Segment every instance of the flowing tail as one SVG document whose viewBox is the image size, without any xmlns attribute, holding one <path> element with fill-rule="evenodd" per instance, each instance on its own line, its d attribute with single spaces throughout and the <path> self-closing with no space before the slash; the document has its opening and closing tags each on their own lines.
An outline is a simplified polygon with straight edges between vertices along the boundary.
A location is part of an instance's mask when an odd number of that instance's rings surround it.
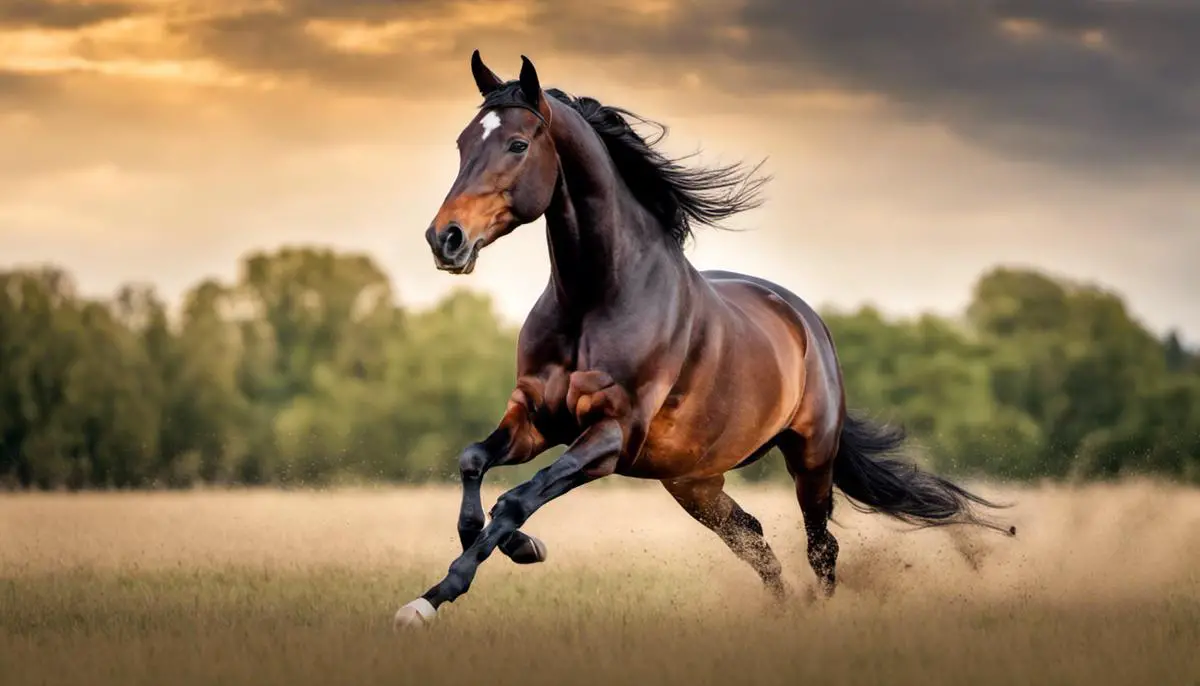
<svg viewBox="0 0 1200 686">
<path fill-rule="evenodd" d="M 840 447 L 833 466 L 833 481 L 857 510 L 869 513 L 878 512 L 921 528 L 959 524 L 972 524 L 992 529 L 1011 536 L 1016 534 L 1016 527 L 1000 525 L 975 512 L 975 505 L 998 509 L 1009 507 L 990 502 L 937 475 L 923 471 L 913 463 L 896 458 L 907 436 L 901 427 L 876 425 L 863 418 L 847 415 L 840 437 Z"/>
</svg>

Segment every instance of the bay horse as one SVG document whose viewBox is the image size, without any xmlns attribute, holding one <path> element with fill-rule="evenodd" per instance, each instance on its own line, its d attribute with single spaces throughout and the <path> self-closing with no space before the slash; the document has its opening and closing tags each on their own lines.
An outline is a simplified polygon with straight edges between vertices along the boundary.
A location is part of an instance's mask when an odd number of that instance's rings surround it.
<svg viewBox="0 0 1200 686">
<path fill-rule="evenodd" d="M 809 304 L 778 284 L 740 273 L 695 270 L 682 250 L 694 223 L 716 226 L 725 218 L 762 204 L 759 192 L 768 179 L 739 164 L 708 168 L 685 166 L 663 154 L 631 127 L 632 112 L 541 86 L 534 64 L 523 55 L 519 79 L 505 82 L 484 65 L 476 49 L 470 65 L 483 105 L 457 138 L 460 170 L 425 235 L 438 269 L 455 274 L 471 273 L 483 248 L 523 225 L 544 217 L 551 267 L 549 282 L 519 331 L 516 386 L 495 431 L 459 455 L 462 495 L 458 526 L 462 552 L 439 583 L 395 613 L 394 627 L 421 626 L 468 590 L 480 564 L 497 548 L 517 564 L 539 563 L 546 558 L 546 544 L 519 529 L 540 507 L 578 487 L 610 475 L 659 480 L 684 511 L 717 534 L 737 556 L 753 567 L 775 598 L 785 597 L 780 563 L 765 540 L 761 523 L 724 492 L 725 473 L 755 462 L 774 447 L 781 452 L 794 482 L 807 536 L 807 556 L 824 597 L 834 593 L 838 542 L 828 529 L 834 485 L 861 511 L 879 512 L 919 527 L 969 523 L 1016 534 L 976 512 L 975 506 L 1000 507 L 900 457 L 905 432 L 847 413 L 842 374 L 830 331 Z M 559 458 L 498 498 L 485 527 L 481 482 L 489 468 L 525 463 L 557 444 L 569 446 Z"/>
</svg>

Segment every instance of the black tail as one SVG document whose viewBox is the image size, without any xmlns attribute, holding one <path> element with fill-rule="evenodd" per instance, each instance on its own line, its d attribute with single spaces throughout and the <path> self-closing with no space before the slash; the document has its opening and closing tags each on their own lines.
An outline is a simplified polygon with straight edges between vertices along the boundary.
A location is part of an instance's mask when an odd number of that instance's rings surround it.
<svg viewBox="0 0 1200 686">
<path fill-rule="evenodd" d="M 988 520 L 975 512 L 974 504 L 997 509 L 1009 506 L 995 504 L 967 491 L 942 477 L 923 471 L 914 464 L 895 458 L 906 438 L 904 429 L 893 426 L 878 426 L 860 417 L 847 416 L 840 437 L 840 447 L 833 466 L 833 482 L 859 511 L 882 513 L 920 528 L 958 524 L 973 524 L 1015 536 L 1015 527 L 1002 525 Z"/>
</svg>

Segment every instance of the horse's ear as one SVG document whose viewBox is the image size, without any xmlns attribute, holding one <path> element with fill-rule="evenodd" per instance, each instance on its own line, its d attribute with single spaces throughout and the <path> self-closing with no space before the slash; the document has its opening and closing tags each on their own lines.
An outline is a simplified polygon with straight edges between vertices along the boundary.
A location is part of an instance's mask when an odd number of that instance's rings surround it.
<svg viewBox="0 0 1200 686">
<path fill-rule="evenodd" d="M 503 85 L 502 80 L 484 64 L 481 58 L 479 50 L 477 49 L 473 51 L 471 59 L 471 67 L 473 76 L 478 89 L 481 95 L 485 97 L 490 93 Z"/>
<path fill-rule="evenodd" d="M 548 122 L 550 118 L 549 106 L 543 95 L 536 70 L 533 64 L 526 56 L 522 55 L 522 66 L 519 78 L 521 89 L 528 103 L 540 111 Z"/>
</svg>

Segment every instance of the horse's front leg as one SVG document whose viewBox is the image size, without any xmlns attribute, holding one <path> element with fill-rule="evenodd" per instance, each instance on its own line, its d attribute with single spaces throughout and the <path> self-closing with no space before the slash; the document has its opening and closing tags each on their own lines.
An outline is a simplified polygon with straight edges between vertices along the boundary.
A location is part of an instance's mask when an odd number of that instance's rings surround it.
<svg viewBox="0 0 1200 686">
<path fill-rule="evenodd" d="M 447 576 L 419 598 L 403 606 L 395 615 L 395 626 L 420 626 L 431 620 L 442 603 L 451 602 L 467 591 L 479 566 L 495 549 L 513 536 L 535 511 L 550 501 L 579 486 L 610 474 L 614 471 L 622 445 L 623 431 L 616 420 L 608 419 L 591 426 L 555 461 L 535 474 L 530 480 L 504 493 L 498 500 L 492 512 L 492 520 L 450 566 Z"/>
<path fill-rule="evenodd" d="M 487 438 L 466 448 L 459 457 L 459 466 L 462 485 L 462 499 L 458 521 L 458 532 L 463 551 L 470 547 L 484 528 L 485 518 L 481 496 L 483 477 L 491 467 L 526 463 L 548 448 L 548 443 L 532 424 L 524 398 L 518 391 L 510 402 L 505 414 L 498 426 Z M 540 540 L 516 530 L 500 546 L 502 551 L 518 564 L 529 564 L 543 561 L 546 556 L 546 547 Z"/>
</svg>

